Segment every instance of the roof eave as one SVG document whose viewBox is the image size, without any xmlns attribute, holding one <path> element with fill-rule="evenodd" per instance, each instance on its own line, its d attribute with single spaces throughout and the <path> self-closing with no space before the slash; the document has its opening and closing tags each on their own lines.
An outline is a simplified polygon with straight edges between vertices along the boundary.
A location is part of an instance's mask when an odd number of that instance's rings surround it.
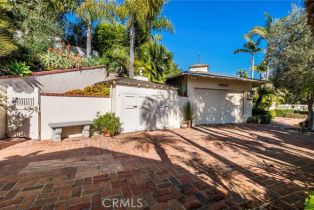
<svg viewBox="0 0 314 210">
<path fill-rule="evenodd" d="M 206 74 L 194 73 L 186 72 L 182 72 L 178 74 L 170 77 L 167 79 L 172 79 L 180 77 L 187 75 L 188 76 L 202 77 L 216 79 L 220 79 L 231 80 L 247 82 L 253 83 L 257 86 L 267 83 L 269 81 L 263 80 L 258 80 L 252 79 L 231 77 L 226 76 L 212 75 Z"/>
</svg>

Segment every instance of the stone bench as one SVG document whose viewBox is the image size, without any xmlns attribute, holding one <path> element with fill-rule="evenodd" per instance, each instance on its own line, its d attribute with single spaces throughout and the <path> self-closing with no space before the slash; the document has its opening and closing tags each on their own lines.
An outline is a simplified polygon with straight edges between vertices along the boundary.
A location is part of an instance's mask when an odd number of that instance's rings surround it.
<svg viewBox="0 0 314 210">
<path fill-rule="evenodd" d="M 53 129 L 52 137 L 52 141 L 53 140 L 61 141 L 62 128 L 66 127 L 79 126 L 83 126 L 82 132 L 82 136 L 87 138 L 90 137 L 90 129 L 92 122 L 93 121 L 74 121 L 70 122 L 55 123 L 51 123 L 47 124 Z"/>
</svg>

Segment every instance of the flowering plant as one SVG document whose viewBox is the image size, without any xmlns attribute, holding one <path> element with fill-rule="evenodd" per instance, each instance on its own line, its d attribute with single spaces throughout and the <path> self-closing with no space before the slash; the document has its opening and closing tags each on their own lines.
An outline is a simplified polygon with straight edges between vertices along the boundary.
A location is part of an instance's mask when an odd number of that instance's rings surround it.
<svg viewBox="0 0 314 210">
<path fill-rule="evenodd" d="M 70 45 L 67 45 L 65 49 L 48 48 L 47 53 L 40 55 L 40 60 L 46 70 L 59 69 L 79 68 L 85 66 L 92 66 L 99 65 L 97 61 L 97 60 L 84 57 L 74 53 L 70 51 Z"/>
</svg>

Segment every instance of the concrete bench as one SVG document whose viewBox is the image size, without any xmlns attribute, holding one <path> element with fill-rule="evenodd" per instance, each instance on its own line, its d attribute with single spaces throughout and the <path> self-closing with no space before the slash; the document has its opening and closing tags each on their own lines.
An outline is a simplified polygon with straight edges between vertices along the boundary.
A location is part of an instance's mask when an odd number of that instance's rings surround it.
<svg viewBox="0 0 314 210">
<path fill-rule="evenodd" d="M 90 137 L 90 129 L 92 122 L 93 121 L 74 121 L 70 122 L 55 123 L 51 123 L 47 124 L 53 129 L 52 137 L 52 141 L 53 140 L 61 141 L 62 128 L 66 127 L 77 126 L 83 126 L 82 132 L 82 136 L 87 138 Z"/>
</svg>

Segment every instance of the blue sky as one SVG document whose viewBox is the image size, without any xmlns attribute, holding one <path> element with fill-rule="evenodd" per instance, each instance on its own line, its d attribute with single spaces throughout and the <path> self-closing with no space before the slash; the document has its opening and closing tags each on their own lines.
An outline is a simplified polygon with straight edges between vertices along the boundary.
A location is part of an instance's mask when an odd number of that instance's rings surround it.
<svg viewBox="0 0 314 210">
<path fill-rule="evenodd" d="M 254 1 L 250 0 L 239 1 L 233 0 L 224 1 L 202 0 L 195 1 L 189 0 L 170 0 L 165 7 L 163 12 L 172 22 L 175 28 L 175 34 L 163 33 L 163 43 L 167 48 L 173 52 L 175 60 L 181 69 L 187 70 L 190 64 L 198 63 L 198 54 L 201 54 L 201 63 L 205 63 L 210 65 L 210 72 L 220 73 L 234 75 L 236 71 L 242 68 L 248 69 L 250 65 L 250 56 L 245 54 L 241 54 L 233 55 L 233 49 L 241 48 L 244 43 L 243 34 L 247 33 L 253 26 L 264 24 L 264 12 L 267 12 L 275 18 L 279 18 L 287 15 L 291 8 L 291 4 L 295 3 L 300 5 L 303 1 L 299 0 L 258 0 Z M 262 54 L 256 57 L 257 63 L 262 59 Z"/>
</svg>

